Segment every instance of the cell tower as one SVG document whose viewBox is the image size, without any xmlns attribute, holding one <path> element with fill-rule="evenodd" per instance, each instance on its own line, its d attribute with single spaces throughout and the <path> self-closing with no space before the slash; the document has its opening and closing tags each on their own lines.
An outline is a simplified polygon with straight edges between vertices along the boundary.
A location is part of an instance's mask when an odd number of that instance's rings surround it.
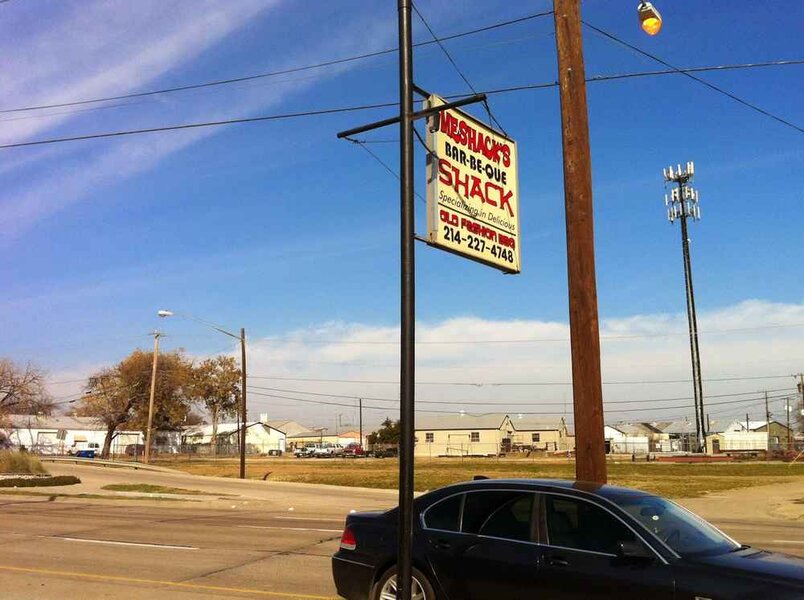
<svg viewBox="0 0 804 600">
<path fill-rule="evenodd" d="M 687 162 L 685 168 L 678 164 L 675 169 L 671 166 L 663 170 L 665 184 L 676 184 L 665 197 L 668 219 L 672 225 L 678 219 L 681 223 L 681 232 L 688 320 L 695 406 L 696 433 L 698 440 L 698 451 L 705 449 L 707 429 L 704 414 L 702 381 L 697 321 L 691 265 L 687 220 L 699 221 L 701 217 L 698 192 L 689 185 L 693 179 L 695 171 L 693 162 Z"/>
</svg>

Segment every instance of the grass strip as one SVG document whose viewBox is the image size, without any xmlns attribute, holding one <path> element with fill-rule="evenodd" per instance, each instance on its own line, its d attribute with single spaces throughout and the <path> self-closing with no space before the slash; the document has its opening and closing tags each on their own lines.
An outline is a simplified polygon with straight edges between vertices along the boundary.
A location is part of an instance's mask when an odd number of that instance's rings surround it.
<svg viewBox="0 0 804 600">
<path fill-rule="evenodd" d="M 30 478 L 16 478 L 0 479 L 0 488 L 41 487 L 61 486 L 70 485 L 81 483 L 80 478 L 70 475 Z"/>
<path fill-rule="evenodd" d="M 192 495 L 203 495 L 224 496 L 230 494 L 219 494 L 181 488 L 150 484 L 144 484 L 109 484 L 101 487 L 103 490 L 127 492 L 135 492 L 157 494 Z"/>
</svg>

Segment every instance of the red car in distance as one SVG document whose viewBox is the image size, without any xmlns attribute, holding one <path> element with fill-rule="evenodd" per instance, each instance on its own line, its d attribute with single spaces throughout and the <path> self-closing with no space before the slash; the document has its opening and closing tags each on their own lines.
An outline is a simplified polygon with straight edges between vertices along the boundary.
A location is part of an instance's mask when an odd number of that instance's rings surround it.
<svg viewBox="0 0 804 600">
<path fill-rule="evenodd" d="M 365 456 L 364 450 L 361 444 L 354 442 L 349 444 L 343 449 L 342 456 L 345 457 L 353 457 L 353 458 Z"/>
</svg>

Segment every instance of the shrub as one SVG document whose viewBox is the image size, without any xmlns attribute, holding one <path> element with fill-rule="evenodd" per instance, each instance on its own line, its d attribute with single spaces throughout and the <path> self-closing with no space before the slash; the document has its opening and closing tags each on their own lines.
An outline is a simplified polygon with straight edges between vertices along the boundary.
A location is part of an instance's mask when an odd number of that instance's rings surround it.
<svg viewBox="0 0 804 600">
<path fill-rule="evenodd" d="M 80 479 L 74 476 L 67 475 L 65 476 L 39 477 L 35 478 L 20 478 L 0 479 L 0 488 L 15 487 L 44 487 L 70 485 L 80 483 Z"/>
<path fill-rule="evenodd" d="M 0 451 L 0 473 L 29 474 L 47 474 L 46 470 L 42 465 L 38 458 L 26 452 Z"/>
</svg>

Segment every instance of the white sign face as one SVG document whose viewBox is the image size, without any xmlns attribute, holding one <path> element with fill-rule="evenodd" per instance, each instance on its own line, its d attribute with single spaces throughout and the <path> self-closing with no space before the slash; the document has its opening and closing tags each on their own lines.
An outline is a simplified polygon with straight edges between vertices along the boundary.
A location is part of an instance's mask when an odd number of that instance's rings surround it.
<svg viewBox="0 0 804 600">
<path fill-rule="evenodd" d="M 439 112 L 428 120 L 427 198 L 428 210 L 428 244 L 492 266 L 508 273 L 520 273 L 520 247 L 517 148 L 515 142 L 456 108 Z M 430 107 L 447 103 L 439 96 L 431 96 L 426 103 Z"/>
</svg>

